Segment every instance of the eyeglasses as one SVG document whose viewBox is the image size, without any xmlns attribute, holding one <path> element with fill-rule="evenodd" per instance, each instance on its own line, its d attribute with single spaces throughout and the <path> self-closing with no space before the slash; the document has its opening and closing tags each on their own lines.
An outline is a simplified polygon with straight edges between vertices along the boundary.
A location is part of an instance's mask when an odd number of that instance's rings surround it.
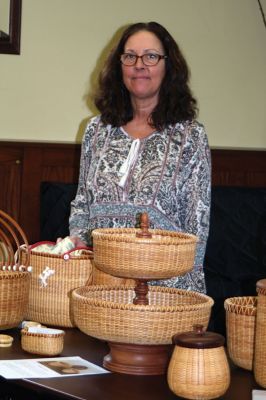
<svg viewBox="0 0 266 400">
<path fill-rule="evenodd" d="M 128 66 L 134 66 L 137 62 L 138 59 L 141 58 L 143 64 L 147 66 L 154 66 L 158 64 L 161 59 L 166 59 L 167 57 L 166 55 L 162 55 L 155 53 L 147 53 L 140 56 L 133 54 L 129 53 L 125 53 L 121 55 L 120 60 L 123 65 Z"/>
</svg>

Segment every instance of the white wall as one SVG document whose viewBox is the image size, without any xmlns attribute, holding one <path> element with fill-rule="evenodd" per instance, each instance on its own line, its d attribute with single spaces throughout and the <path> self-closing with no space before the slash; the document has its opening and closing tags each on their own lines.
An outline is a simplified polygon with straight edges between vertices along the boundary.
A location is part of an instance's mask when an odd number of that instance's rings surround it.
<svg viewBox="0 0 266 400">
<path fill-rule="evenodd" d="M 164 25 L 177 40 L 187 59 L 192 73 L 192 90 L 199 101 L 200 111 L 199 119 L 206 125 L 211 147 L 242 148 L 266 148 L 266 32 L 257 0 L 133 0 L 23 0 L 22 18 L 21 55 L 10 55 L 0 54 L 0 139 L 66 142 L 80 141 L 83 132 L 85 121 L 95 111 L 87 106 L 86 95 L 96 77 L 96 68 L 106 51 L 115 32 L 123 25 L 133 22 L 154 20 Z M 261 1 L 266 13 L 266 0 Z"/>
</svg>

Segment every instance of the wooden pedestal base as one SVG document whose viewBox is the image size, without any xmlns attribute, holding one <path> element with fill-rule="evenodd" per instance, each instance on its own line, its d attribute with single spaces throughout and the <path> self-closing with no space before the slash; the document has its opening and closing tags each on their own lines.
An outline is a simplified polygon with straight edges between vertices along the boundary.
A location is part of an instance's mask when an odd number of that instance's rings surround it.
<svg viewBox="0 0 266 400">
<path fill-rule="evenodd" d="M 142 345 L 108 342 L 110 350 L 109 354 L 104 357 L 103 366 L 110 371 L 134 375 L 161 375 L 167 372 L 168 365 L 173 349 L 173 345 Z"/>
</svg>

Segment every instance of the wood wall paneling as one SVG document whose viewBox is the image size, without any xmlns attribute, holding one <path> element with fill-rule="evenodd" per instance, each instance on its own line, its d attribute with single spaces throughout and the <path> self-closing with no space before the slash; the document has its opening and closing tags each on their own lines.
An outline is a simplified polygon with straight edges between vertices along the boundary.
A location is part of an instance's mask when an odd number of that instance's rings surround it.
<svg viewBox="0 0 266 400">
<path fill-rule="evenodd" d="M 44 181 L 74 183 L 78 182 L 80 151 L 80 145 L 74 144 L 20 142 L 16 143 L 2 141 L 0 145 L 0 208 L 7 212 L 16 219 L 25 232 L 30 243 L 34 243 L 39 240 L 40 220 L 40 184 Z M 266 151 L 229 150 L 212 149 L 212 184 L 216 186 L 233 186 L 266 187 Z"/>
</svg>

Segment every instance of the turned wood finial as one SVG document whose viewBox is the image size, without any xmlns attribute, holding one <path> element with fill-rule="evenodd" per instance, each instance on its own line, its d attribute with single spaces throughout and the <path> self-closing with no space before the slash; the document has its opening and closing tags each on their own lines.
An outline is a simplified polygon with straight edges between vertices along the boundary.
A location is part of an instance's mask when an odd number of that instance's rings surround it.
<svg viewBox="0 0 266 400">
<path fill-rule="evenodd" d="M 151 238 L 152 236 L 148 229 L 149 229 L 149 220 L 148 213 L 145 212 L 141 214 L 140 221 L 140 225 L 141 231 L 136 233 L 136 236 L 142 238 Z"/>
</svg>

